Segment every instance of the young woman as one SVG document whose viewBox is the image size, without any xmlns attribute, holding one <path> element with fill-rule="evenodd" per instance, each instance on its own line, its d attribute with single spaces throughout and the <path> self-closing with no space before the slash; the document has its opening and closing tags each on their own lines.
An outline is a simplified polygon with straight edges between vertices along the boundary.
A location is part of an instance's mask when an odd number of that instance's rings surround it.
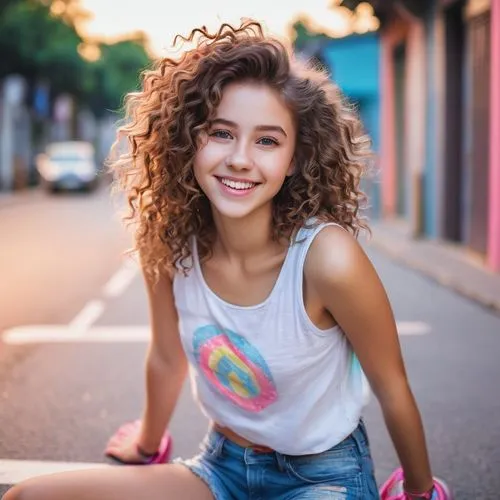
<svg viewBox="0 0 500 500">
<path fill-rule="evenodd" d="M 379 402 L 404 471 L 407 498 L 431 498 L 433 484 L 421 419 L 405 373 L 394 318 L 382 284 L 355 237 L 362 228 L 360 179 L 371 153 L 357 117 L 327 75 L 296 59 L 279 40 L 264 35 L 259 24 L 249 21 L 236 28 L 224 24 L 213 36 L 202 29 L 194 30 L 189 38 L 197 44 L 178 60 L 164 59 L 144 76 L 142 90 L 128 97 L 128 123 L 121 131 L 128 139 L 129 151 L 113 165 L 128 195 L 137 243 L 149 295 L 152 336 L 147 362 L 147 401 L 141 429 L 112 443 L 112 454 L 125 463 L 143 463 L 156 453 L 189 367 L 195 396 L 212 423 L 198 455 L 189 460 L 161 465 L 121 467 L 38 478 L 16 486 L 7 493 L 5 500 L 218 499 L 378 499 L 366 430 L 361 419 L 366 394 L 365 374 Z"/>
</svg>

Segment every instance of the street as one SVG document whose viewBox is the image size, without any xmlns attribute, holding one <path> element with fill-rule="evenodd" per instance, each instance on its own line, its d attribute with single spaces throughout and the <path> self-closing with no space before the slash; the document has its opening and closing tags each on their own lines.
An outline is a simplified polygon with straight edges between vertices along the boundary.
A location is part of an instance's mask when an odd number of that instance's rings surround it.
<svg viewBox="0 0 500 500">
<path fill-rule="evenodd" d="M 109 463 L 102 456 L 103 445 L 117 426 L 140 415 L 143 398 L 143 369 L 148 330 L 147 304 L 141 277 L 135 264 L 121 255 L 131 242 L 120 224 L 105 187 L 89 195 L 41 195 L 26 203 L 0 206 L 0 363 L 0 496 L 14 482 L 37 471 L 76 467 L 83 463 Z M 409 270 L 395 264 L 369 246 L 367 250 L 387 288 L 395 313 L 410 381 L 422 412 L 434 472 L 448 481 L 455 493 L 456 500 L 494 500 L 499 498 L 500 484 L 500 317 Z M 171 425 L 174 442 L 174 457 L 194 455 L 208 423 L 192 402 L 189 389 L 186 385 Z M 372 396 L 366 417 L 379 484 L 398 465 L 377 403 Z"/>
</svg>

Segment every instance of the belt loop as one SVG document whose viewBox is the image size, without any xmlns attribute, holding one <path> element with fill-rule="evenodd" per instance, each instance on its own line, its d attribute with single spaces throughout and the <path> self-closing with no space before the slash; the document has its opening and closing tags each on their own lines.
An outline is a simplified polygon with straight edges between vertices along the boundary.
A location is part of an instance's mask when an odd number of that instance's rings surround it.
<svg viewBox="0 0 500 500">
<path fill-rule="evenodd" d="M 365 441 L 365 448 L 371 449 L 370 448 L 370 440 L 368 434 L 368 433 L 365 422 L 363 418 L 361 418 L 359 428 L 363 437 Z"/>
<path fill-rule="evenodd" d="M 225 436 L 220 433 L 215 431 L 214 433 L 213 431 L 213 438 L 215 441 L 215 443 L 211 452 L 211 455 L 217 458 L 221 456 L 223 449 L 224 443 L 226 439 Z"/>
<path fill-rule="evenodd" d="M 358 425 L 351 435 L 354 441 L 359 452 L 360 456 L 364 456 L 366 453 L 366 448 L 367 448 L 365 439 L 366 433 L 364 428 L 364 424 L 361 419 Z"/>
<path fill-rule="evenodd" d="M 280 453 L 276 451 L 274 451 L 279 471 L 283 473 L 286 469 L 287 465 L 285 456 Z"/>
</svg>

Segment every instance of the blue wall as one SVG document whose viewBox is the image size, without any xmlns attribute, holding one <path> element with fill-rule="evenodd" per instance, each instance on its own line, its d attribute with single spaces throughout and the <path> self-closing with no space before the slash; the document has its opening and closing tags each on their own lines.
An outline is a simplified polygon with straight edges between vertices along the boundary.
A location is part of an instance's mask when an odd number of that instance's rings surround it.
<svg viewBox="0 0 500 500">
<path fill-rule="evenodd" d="M 436 144 L 437 101 L 435 79 L 436 78 L 434 60 L 436 51 L 435 26 L 436 15 L 435 11 L 437 8 L 435 2 L 426 19 L 427 67 L 426 85 L 427 93 L 426 134 L 425 138 L 426 144 L 423 186 L 424 188 L 423 198 L 424 210 L 424 233 L 434 239 L 437 235 L 437 224 L 438 204 L 436 203 L 437 191 L 437 179 L 436 164 L 435 160 L 436 156 Z"/>
<path fill-rule="evenodd" d="M 359 104 L 359 111 L 367 131 L 372 138 L 374 149 L 378 152 L 380 145 L 380 45 L 378 32 L 364 35 L 355 35 L 340 39 L 334 39 L 328 42 L 321 52 L 324 62 L 328 65 L 332 78 L 340 87 L 347 97 Z M 368 187 L 369 202 L 372 207 L 372 215 L 379 215 L 381 209 L 380 190 L 378 185 L 374 184 Z"/>
</svg>

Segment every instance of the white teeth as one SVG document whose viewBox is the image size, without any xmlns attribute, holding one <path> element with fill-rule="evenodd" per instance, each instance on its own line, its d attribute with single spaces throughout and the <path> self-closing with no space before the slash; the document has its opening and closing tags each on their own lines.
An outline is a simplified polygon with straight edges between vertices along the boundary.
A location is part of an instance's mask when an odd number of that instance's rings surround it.
<svg viewBox="0 0 500 500">
<path fill-rule="evenodd" d="M 256 184 L 255 183 L 247 182 L 243 182 L 230 180 L 225 178 L 220 178 L 221 182 L 225 185 L 233 189 L 242 190 L 253 188 Z"/>
</svg>

